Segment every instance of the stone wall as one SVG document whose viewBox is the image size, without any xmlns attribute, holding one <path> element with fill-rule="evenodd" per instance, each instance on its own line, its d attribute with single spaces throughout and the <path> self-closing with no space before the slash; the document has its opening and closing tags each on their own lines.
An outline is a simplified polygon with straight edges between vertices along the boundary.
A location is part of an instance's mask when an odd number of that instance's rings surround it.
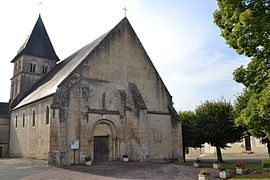
<svg viewBox="0 0 270 180">
<path fill-rule="evenodd" d="M 10 120 L 9 116 L 0 116 L 0 144 L 1 152 L 0 157 L 6 157 L 8 154 L 9 135 L 9 120 Z"/>
<path fill-rule="evenodd" d="M 181 125 L 179 121 L 176 123 L 167 107 L 172 104 L 172 99 L 156 70 L 128 22 L 124 22 L 109 35 L 66 80 L 60 87 L 53 100 L 53 106 L 59 109 L 59 123 L 63 130 L 65 137 L 61 137 L 61 132 L 57 134 L 59 139 L 58 148 L 63 150 L 64 158 L 66 164 L 73 164 L 74 153 L 70 148 L 71 141 L 76 140 L 80 140 L 80 150 L 75 150 L 75 164 L 82 163 L 85 157 L 89 156 L 93 158 L 93 138 L 97 135 L 109 135 L 109 160 L 114 160 L 121 159 L 123 155 L 127 155 L 134 160 L 157 159 L 177 157 L 182 156 Z M 51 146 L 51 149 L 58 149 L 55 147 Z M 52 159 L 59 159 L 59 157 L 55 157 Z M 63 144 L 63 148 L 59 147 Z"/>
<path fill-rule="evenodd" d="M 265 144 L 261 144 L 259 139 L 252 137 L 250 137 L 251 145 L 251 151 L 246 151 L 245 142 L 244 138 L 243 140 L 244 141 L 231 144 L 228 144 L 229 148 L 223 149 L 222 150 L 222 154 L 239 154 L 246 153 L 263 154 L 267 154 L 267 145 Z M 209 145 L 210 144 L 205 144 L 203 148 L 197 148 L 197 150 L 196 150 L 192 148 L 189 149 L 189 154 L 193 155 L 208 154 L 215 154 L 216 152 L 216 148 Z"/>
<path fill-rule="evenodd" d="M 22 157 L 26 157 L 40 159 L 48 159 L 49 148 L 50 134 L 50 123 L 46 125 L 46 106 L 50 107 L 52 102 L 52 97 L 47 98 L 37 102 L 17 109 L 12 111 L 11 115 L 10 140 L 10 156 Z M 53 110 L 51 108 L 49 112 L 49 118 L 51 122 L 53 115 Z M 35 125 L 33 125 L 33 111 L 35 111 Z M 23 126 L 23 115 L 25 119 L 25 123 Z"/>
</svg>

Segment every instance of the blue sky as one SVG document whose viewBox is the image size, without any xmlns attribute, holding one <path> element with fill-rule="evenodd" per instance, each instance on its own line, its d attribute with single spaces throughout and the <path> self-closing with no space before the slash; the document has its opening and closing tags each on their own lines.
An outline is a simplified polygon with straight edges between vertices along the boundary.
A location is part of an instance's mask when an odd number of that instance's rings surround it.
<svg viewBox="0 0 270 180">
<path fill-rule="evenodd" d="M 232 80 L 232 74 L 233 70 L 241 65 L 247 64 L 248 59 L 235 53 L 235 51 L 226 45 L 224 39 L 219 35 L 220 31 L 213 22 L 212 14 L 217 7 L 216 1 L 180 0 L 116 0 L 112 1 L 108 0 L 78 0 L 74 1 L 70 0 L 42 0 L 42 5 L 38 5 L 38 0 L 11 0 L 1 2 L 0 11 L 0 20 L 1 24 L 0 35 L 1 42 L 0 43 L 1 52 L 0 57 L 0 80 L 1 86 L 0 101 L 8 101 L 9 97 L 9 93 L 10 79 L 12 75 L 12 64 L 9 63 L 15 55 L 27 36 L 31 31 L 37 18 L 39 12 L 40 12 L 56 52 L 61 59 L 63 59 L 82 47 L 113 27 L 123 18 L 124 14 L 123 7 L 127 6 L 127 16 L 145 48 L 164 81 L 172 96 L 177 111 L 182 110 L 192 110 L 203 101 L 218 99 L 222 97 L 233 101 L 235 95 L 241 91 L 243 87 Z"/>
</svg>

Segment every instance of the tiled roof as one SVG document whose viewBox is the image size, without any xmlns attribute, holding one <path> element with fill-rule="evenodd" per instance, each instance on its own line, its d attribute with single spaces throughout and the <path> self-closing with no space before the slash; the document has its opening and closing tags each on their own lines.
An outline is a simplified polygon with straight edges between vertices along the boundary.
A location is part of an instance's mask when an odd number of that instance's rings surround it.
<svg viewBox="0 0 270 180">
<path fill-rule="evenodd" d="M 0 102 L 0 116 L 9 116 L 9 103 Z"/>
<path fill-rule="evenodd" d="M 84 47 L 73 54 L 64 60 L 57 64 L 55 68 L 35 84 L 22 100 L 22 101 L 18 103 L 15 107 L 12 107 L 12 109 L 16 109 L 23 106 L 41 99 L 49 96 L 55 93 L 57 89 L 61 82 L 63 82 L 88 55 L 115 29 L 120 26 L 123 22 L 128 21 L 127 18 L 124 18 L 112 29 Z"/>
<path fill-rule="evenodd" d="M 30 36 L 28 36 L 26 40 L 20 49 L 17 54 L 11 62 L 14 62 L 17 58 L 18 57 L 22 55 L 30 55 L 44 58 L 54 60 L 59 61 L 59 59 L 55 52 L 51 42 L 44 25 L 42 20 L 40 16 L 39 16 L 37 21 L 34 27 Z"/>
<path fill-rule="evenodd" d="M 92 42 L 73 54 L 64 60 L 55 67 L 51 72 L 38 82 L 30 92 L 14 109 L 25 105 L 53 94 L 56 92 L 58 86 L 69 74 L 73 72 L 73 71 L 92 51 L 105 37 L 108 33 L 106 33 L 101 36 Z"/>
</svg>

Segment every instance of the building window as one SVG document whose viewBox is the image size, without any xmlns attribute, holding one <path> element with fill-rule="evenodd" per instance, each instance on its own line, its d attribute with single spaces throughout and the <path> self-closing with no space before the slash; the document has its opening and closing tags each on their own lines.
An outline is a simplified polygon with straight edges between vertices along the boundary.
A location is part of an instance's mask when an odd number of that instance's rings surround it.
<svg viewBox="0 0 270 180">
<path fill-rule="evenodd" d="M 31 73 L 35 73 L 36 71 L 37 65 L 37 61 L 34 59 L 32 59 L 30 63 L 30 69 L 29 69 Z"/>
<path fill-rule="evenodd" d="M 18 63 L 18 67 L 17 71 L 20 72 L 21 70 L 21 61 L 19 59 Z"/>
<path fill-rule="evenodd" d="M 31 63 L 30 66 L 30 72 L 35 73 L 36 71 L 36 64 L 35 63 Z"/>
<path fill-rule="evenodd" d="M 35 117 L 35 110 L 33 110 L 32 115 L 32 126 L 35 126 L 36 122 Z"/>
<path fill-rule="evenodd" d="M 46 118 L 46 124 L 49 124 L 49 106 L 46 106 L 46 115 L 45 120 Z"/>
<path fill-rule="evenodd" d="M 18 79 L 16 79 L 15 82 L 14 92 L 14 96 L 18 95 L 17 94 L 18 83 Z"/>
<path fill-rule="evenodd" d="M 25 113 L 23 113 L 23 127 L 25 127 Z"/>
<path fill-rule="evenodd" d="M 55 109 L 53 109 L 53 115 L 52 115 L 54 119 L 55 117 Z"/>
<path fill-rule="evenodd" d="M 17 63 L 15 63 L 14 66 L 14 75 L 17 74 Z"/>
<path fill-rule="evenodd" d="M 15 126 L 17 129 L 18 123 L 18 119 L 16 114 L 15 121 Z"/>
<path fill-rule="evenodd" d="M 48 66 L 47 65 L 43 65 L 42 68 L 42 74 L 47 74 L 48 70 Z"/>
</svg>

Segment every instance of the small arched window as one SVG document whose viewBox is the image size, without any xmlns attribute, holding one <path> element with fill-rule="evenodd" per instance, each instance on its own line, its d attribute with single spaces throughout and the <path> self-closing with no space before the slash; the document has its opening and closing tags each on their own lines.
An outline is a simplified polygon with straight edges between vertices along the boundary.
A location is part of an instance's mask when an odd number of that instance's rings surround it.
<svg viewBox="0 0 270 180">
<path fill-rule="evenodd" d="M 42 74 L 47 74 L 49 70 L 49 69 L 48 65 L 43 65 L 42 68 Z"/>
<path fill-rule="evenodd" d="M 18 123 L 18 118 L 16 114 L 15 121 L 15 126 L 17 129 Z"/>
<path fill-rule="evenodd" d="M 32 126 L 35 126 L 36 122 L 35 119 L 36 121 L 35 116 L 35 110 L 33 110 L 32 115 Z"/>
<path fill-rule="evenodd" d="M 55 117 L 55 109 L 53 109 L 53 115 L 52 115 L 54 119 Z"/>
<path fill-rule="evenodd" d="M 46 106 L 46 112 L 45 123 L 48 124 L 49 124 L 49 106 Z"/>
<path fill-rule="evenodd" d="M 22 124 L 23 122 L 23 127 L 25 127 L 25 113 L 23 113 L 23 121 Z"/>
<path fill-rule="evenodd" d="M 20 72 L 21 70 L 21 60 L 19 60 L 18 63 L 18 67 L 17 71 Z"/>
<path fill-rule="evenodd" d="M 18 79 L 16 79 L 15 82 L 14 92 L 14 96 L 18 95 L 17 94 L 18 83 Z"/>
<path fill-rule="evenodd" d="M 30 64 L 30 69 L 29 70 L 31 73 L 35 73 L 36 72 L 36 68 L 37 64 L 35 60 L 33 59 Z"/>
<path fill-rule="evenodd" d="M 15 63 L 14 66 L 14 75 L 17 74 L 17 63 Z"/>
</svg>

